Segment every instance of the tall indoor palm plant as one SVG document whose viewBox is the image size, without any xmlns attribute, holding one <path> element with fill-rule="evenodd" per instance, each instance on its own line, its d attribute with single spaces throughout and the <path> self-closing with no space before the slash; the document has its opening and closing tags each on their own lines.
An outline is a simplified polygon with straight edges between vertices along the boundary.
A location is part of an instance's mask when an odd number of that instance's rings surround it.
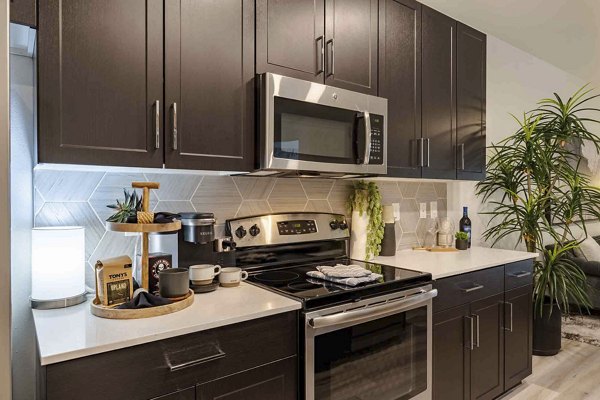
<svg viewBox="0 0 600 400">
<path fill-rule="evenodd" d="M 597 123 L 593 116 L 600 110 L 588 104 L 599 95 L 592 95 L 590 89 L 583 87 L 571 96 L 566 102 L 558 95 L 540 101 L 536 109 L 524 115 L 522 120 L 515 118 L 520 126 L 515 134 L 490 147 L 491 156 L 488 162 L 486 178 L 477 185 L 477 192 L 490 209 L 484 213 L 491 217 L 483 238 L 492 241 L 493 245 L 504 238 L 516 236 L 517 244 L 524 243 L 528 252 L 538 252 L 541 256 L 534 264 L 534 299 L 536 315 L 550 314 L 553 307 L 567 313 L 571 304 L 585 308 L 589 305 L 585 274 L 568 256 L 578 245 L 582 230 L 587 235 L 585 219 L 600 218 L 600 189 L 591 185 L 589 176 L 581 171 L 582 161 L 580 147 L 582 143 L 596 147 L 596 152 L 600 151 L 600 137 L 590 131 L 586 125 Z M 544 306 L 545 301 L 550 303 L 550 307 Z"/>
</svg>

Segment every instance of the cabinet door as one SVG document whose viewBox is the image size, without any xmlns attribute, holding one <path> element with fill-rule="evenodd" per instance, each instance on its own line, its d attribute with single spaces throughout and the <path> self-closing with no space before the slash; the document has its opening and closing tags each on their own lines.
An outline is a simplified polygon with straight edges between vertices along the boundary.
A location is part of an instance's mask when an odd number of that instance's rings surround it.
<svg viewBox="0 0 600 400">
<path fill-rule="evenodd" d="M 532 327 L 533 323 L 532 306 L 532 293 L 533 287 L 530 285 L 508 291 L 505 294 L 505 350 L 505 368 L 504 387 L 505 391 L 510 389 L 518 384 L 526 377 L 532 373 Z"/>
<path fill-rule="evenodd" d="M 323 83 L 324 75 L 324 0 L 256 0 L 256 66 L 258 74 L 270 72 L 304 80 Z"/>
<path fill-rule="evenodd" d="M 379 95 L 388 99 L 387 142 L 387 152 L 388 176 L 397 177 L 421 177 L 419 148 L 421 135 L 421 6 L 418 2 L 411 0 L 381 0 L 379 18 L 379 82 Z"/>
<path fill-rule="evenodd" d="M 297 371 L 297 359 L 295 356 L 268 364 L 206 383 L 197 386 L 197 400 L 296 400 L 298 396 Z"/>
<path fill-rule="evenodd" d="M 168 394 L 151 399 L 153 400 L 195 400 L 196 397 L 195 393 L 195 389 L 194 387 L 186 389 L 182 390 L 181 390 Z"/>
<path fill-rule="evenodd" d="M 10 0 L 10 22 L 25 25 L 32 27 L 36 27 L 36 0 Z"/>
<path fill-rule="evenodd" d="M 468 373 L 470 369 L 471 345 L 471 327 L 473 320 L 470 316 L 470 306 L 466 304 L 433 314 L 433 400 L 468 400 L 470 395 L 469 386 L 470 377 Z"/>
<path fill-rule="evenodd" d="M 368 94 L 377 95 L 378 47 L 378 0 L 326 0 L 325 63 L 325 83 L 334 86 Z"/>
<path fill-rule="evenodd" d="M 38 71 L 38 111 L 39 162 L 152 167 L 161 167 L 163 163 L 162 126 L 163 102 L 163 2 L 159 0 L 71 0 L 67 2 L 60 0 L 47 0 L 39 2 Z"/>
<path fill-rule="evenodd" d="M 503 329 L 504 309 L 503 305 L 504 293 L 496 295 L 471 303 L 471 315 L 475 320 L 475 345 L 471 354 L 470 387 L 472 400 L 482 400 L 493 399 L 503 393 L 504 383 L 504 333 Z"/>
<path fill-rule="evenodd" d="M 253 168 L 254 148 L 254 2 L 250 0 L 166 0 L 165 90 L 167 110 L 165 143 L 166 166 L 170 168 L 191 169 L 247 171 Z"/>
<path fill-rule="evenodd" d="M 456 115 L 456 21 L 426 6 L 422 6 L 422 135 L 424 139 L 425 167 L 423 171 L 423 178 L 456 179 L 455 159 Z"/>
<path fill-rule="evenodd" d="M 485 175 L 486 139 L 486 35 L 463 24 L 457 23 L 457 80 L 456 84 L 457 96 L 457 178 L 479 180 L 483 179 Z"/>
</svg>

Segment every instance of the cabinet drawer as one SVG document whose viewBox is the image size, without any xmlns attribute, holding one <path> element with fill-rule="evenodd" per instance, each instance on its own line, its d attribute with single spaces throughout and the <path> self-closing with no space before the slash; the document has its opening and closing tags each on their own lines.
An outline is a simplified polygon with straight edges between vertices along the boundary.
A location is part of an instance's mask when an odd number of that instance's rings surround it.
<svg viewBox="0 0 600 400">
<path fill-rule="evenodd" d="M 181 388 L 189 387 L 295 355 L 297 351 L 297 312 L 282 314 L 132 347 L 47 366 L 46 371 L 46 400 L 88 399 L 143 400 L 174 392 Z"/>
<path fill-rule="evenodd" d="M 504 291 L 504 265 L 492 268 L 440 279 L 434 282 L 434 286 L 438 291 L 438 296 L 434 298 L 433 303 L 434 312 L 438 312 L 453 307 L 471 302 L 500 293 Z"/>
<path fill-rule="evenodd" d="M 533 260 L 525 260 L 517 262 L 514 263 L 506 264 L 505 269 L 505 286 L 506 290 L 510 290 L 516 288 L 533 284 Z"/>
</svg>

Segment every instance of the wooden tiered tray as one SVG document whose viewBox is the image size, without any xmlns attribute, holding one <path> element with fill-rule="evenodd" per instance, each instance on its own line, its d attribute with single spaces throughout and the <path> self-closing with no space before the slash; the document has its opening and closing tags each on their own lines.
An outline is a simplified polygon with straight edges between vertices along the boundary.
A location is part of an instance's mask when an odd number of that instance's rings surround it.
<svg viewBox="0 0 600 400">
<path fill-rule="evenodd" d="M 91 313 L 98 317 L 112 319 L 135 319 L 146 318 L 164 315 L 182 310 L 193 304 L 195 296 L 193 290 L 190 289 L 187 296 L 182 300 L 173 302 L 173 303 L 161 306 L 139 309 L 118 309 L 104 306 L 97 304 L 95 299 L 90 305 Z"/>
</svg>

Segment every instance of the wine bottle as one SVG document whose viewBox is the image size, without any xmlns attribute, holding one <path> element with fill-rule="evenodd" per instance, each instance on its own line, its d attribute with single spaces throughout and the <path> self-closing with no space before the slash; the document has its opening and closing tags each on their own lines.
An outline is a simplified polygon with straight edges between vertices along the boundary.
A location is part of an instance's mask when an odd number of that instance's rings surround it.
<svg viewBox="0 0 600 400">
<path fill-rule="evenodd" d="M 471 230 L 472 226 L 471 221 L 468 216 L 468 207 L 463 207 L 463 217 L 460 219 L 459 224 L 459 230 L 462 232 L 466 232 L 468 236 L 468 246 L 470 249 L 471 245 Z"/>
</svg>

